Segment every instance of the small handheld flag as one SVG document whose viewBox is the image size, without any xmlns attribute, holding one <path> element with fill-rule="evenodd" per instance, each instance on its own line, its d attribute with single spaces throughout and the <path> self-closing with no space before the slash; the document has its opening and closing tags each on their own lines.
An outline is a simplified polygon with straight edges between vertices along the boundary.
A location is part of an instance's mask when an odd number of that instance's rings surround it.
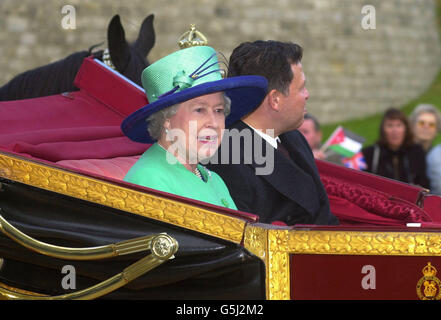
<svg viewBox="0 0 441 320">
<path fill-rule="evenodd" d="M 361 151 L 349 158 L 343 158 L 342 161 L 343 165 L 349 168 L 351 168 L 357 170 L 365 170 L 367 169 L 367 165 L 365 161 L 364 157 Z"/>
<path fill-rule="evenodd" d="M 339 125 L 322 147 L 321 150 L 323 151 L 327 149 L 330 149 L 339 154 L 347 158 L 351 157 L 358 153 L 361 149 L 365 140 L 363 137 L 359 136 L 352 132 L 340 126 Z"/>
</svg>

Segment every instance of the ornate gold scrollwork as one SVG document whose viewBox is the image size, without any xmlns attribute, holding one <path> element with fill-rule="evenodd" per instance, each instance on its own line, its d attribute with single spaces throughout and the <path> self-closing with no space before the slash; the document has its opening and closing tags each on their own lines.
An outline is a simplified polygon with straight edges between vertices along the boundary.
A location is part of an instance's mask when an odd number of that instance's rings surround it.
<svg viewBox="0 0 441 320">
<path fill-rule="evenodd" d="M 0 214 L 0 229 L 9 237 L 13 240 L 30 249 L 39 253 L 58 258 L 77 260 L 93 260 L 128 254 L 145 250 L 151 250 L 151 254 L 143 258 L 126 268 L 120 273 L 96 285 L 83 290 L 68 294 L 56 296 L 46 296 L 39 294 L 25 292 L 9 287 L 0 284 L 0 297 L 8 299 L 56 300 L 65 299 L 92 299 L 100 297 L 121 287 L 160 265 L 166 261 L 174 258 L 174 254 L 178 251 L 178 244 L 176 240 L 165 233 L 132 239 L 109 245 L 89 248 L 72 248 L 56 246 L 39 241 L 23 233 L 11 225 Z"/>
<path fill-rule="evenodd" d="M 10 156 L 0 153 L 0 176 L 8 179 L 54 192 L 96 203 L 146 217 L 158 220 L 237 243 L 241 243 L 246 223 L 244 220 L 178 201 L 134 190 L 97 179 L 19 158 Z"/>
<path fill-rule="evenodd" d="M 284 228 L 269 228 L 264 225 L 255 224 L 246 226 L 244 241 L 244 247 L 264 261 L 266 266 L 267 299 L 282 300 L 291 298 L 290 286 L 290 267 L 289 255 L 296 254 L 341 255 L 365 255 L 388 256 L 441 256 L 441 234 L 432 232 L 384 232 L 336 230 L 330 231 L 306 230 L 291 230 Z M 434 297 L 441 298 L 441 282 L 435 278 L 432 269 L 428 268 L 429 273 L 426 269 L 425 279 L 419 283 L 417 289 L 421 296 L 429 297 L 433 293 L 435 288 L 439 290 Z"/>
</svg>

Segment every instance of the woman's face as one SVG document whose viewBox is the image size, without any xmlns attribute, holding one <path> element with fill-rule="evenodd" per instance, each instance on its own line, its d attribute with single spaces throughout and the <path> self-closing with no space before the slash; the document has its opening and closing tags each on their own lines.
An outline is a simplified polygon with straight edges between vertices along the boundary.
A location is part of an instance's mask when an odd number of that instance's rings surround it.
<svg viewBox="0 0 441 320">
<path fill-rule="evenodd" d="M 434 114 L 426 112 L 419 114 L 415 124 L 414 131 L 416 140 L 421 142 L 428 141 L 432 142 L 435 138 L 437 133 L 437 127 L 436 118 Z"/>
<path fill-rule="evenodd" d="M 165 122 L 164 126 L 168 132 L 167 140 L 171 140 L 180 151 L 178 156 L 175 150 L 170 150 L 184 165 L 189 164 L 195 164 L 214 155 L 220 144 L 225 126 L 225 102 L 222 91 L 197 97 L 181 103 L 176 114 Z"/>
<path fill-rule="evenodd" d="M 383 128 L 385 135 L 385 137 L 389 147 L 393 150 L 396 150 L 400 148 L 404 141 L 406 128 L 404 123 L 400 120 L 396 119 L 386 119 L 384 123 Z"/>
</svg>

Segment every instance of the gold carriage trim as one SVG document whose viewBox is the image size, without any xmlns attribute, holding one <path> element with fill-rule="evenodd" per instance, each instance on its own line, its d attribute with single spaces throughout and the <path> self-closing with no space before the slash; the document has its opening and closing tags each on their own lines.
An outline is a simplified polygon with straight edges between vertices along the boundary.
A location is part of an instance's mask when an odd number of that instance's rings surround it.
<svg viewBox="0 0 441 320">
<path fill-rule="evenodd" d="M 264 261 L 266 266 L 266 295 L 269 300 L 290 300 L 290 254 L 352 255 L 401 256 L 441 256 L 441 237 L 440 233 L 422 232 L 381 232 L 347 231 L 338 230 L 334 231 L 296 230 L 278 229 L 259 224 L 246 226 L 244 241 L 244 247 Z"/>
<path fill-rule="evenodd" d="M 157 220 L 216 237 L 237 243 L 241 243 L 246 223 L 240 219 L 176 201 L 134 190 L 65 170 L 51 167 L 17 157 L 0 154 L 0 177 L 61 194 L 81 199 Z"/>
<path fill-rule="evenodd" d="M 7 300 L 18 299 L 18 297 L 27 296 L 35 296 L 46 297 L 47 295 L 42 294 L 10 286 L 2 282 L 0 282 L 0 300 Z"/>
<path fill-rule="evenodd" d="M 249 225 L 243 220 L 165 198 L 137 191 L 61 169 L 51 167 L 16 157 L 0 154 L 0 177 L 12 180 L 47 190 L 85 200 L 164 222 L 237 243 L 243 241 L 244 247 L 264 261 L 266 268 L 266 298 L 279 300 L 290 299 L 290 254 L 298 254 L 348 255 L 421 256 L 441 256 L 441 234 L 428 232 L 390 232 L 346 231 L 291 230 L 258 223 Z"/>
</svg>

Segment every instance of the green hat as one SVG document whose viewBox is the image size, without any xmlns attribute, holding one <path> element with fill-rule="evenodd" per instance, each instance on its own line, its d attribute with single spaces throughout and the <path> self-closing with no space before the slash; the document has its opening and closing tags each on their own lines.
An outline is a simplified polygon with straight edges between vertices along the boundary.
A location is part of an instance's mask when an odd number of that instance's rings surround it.
<svg viewBox="0 0 441 320">
<path fill-rule="evenodd" d="M 144 69 L 141 79 L 148 99 L 149 104 L 134 112 L 125 119 L 121 126 L 123 133 L 136 142 L 154 143 L 147 130 L 148 124 L 146 120 L 150 115 L 164 108 L 204 95 L 216 92 L 224 92 L 231 100 L 231 111 L 226 120 L 227 125 L 238 120 L 258 106 L 266 94 L 267 82 L 265 78 L 260 76 L 242 76 L 223 79 L 217 56 L 217 52 L 209 46 L 196 46 L 177 51 L 161 59 Z"/>
</svg>

